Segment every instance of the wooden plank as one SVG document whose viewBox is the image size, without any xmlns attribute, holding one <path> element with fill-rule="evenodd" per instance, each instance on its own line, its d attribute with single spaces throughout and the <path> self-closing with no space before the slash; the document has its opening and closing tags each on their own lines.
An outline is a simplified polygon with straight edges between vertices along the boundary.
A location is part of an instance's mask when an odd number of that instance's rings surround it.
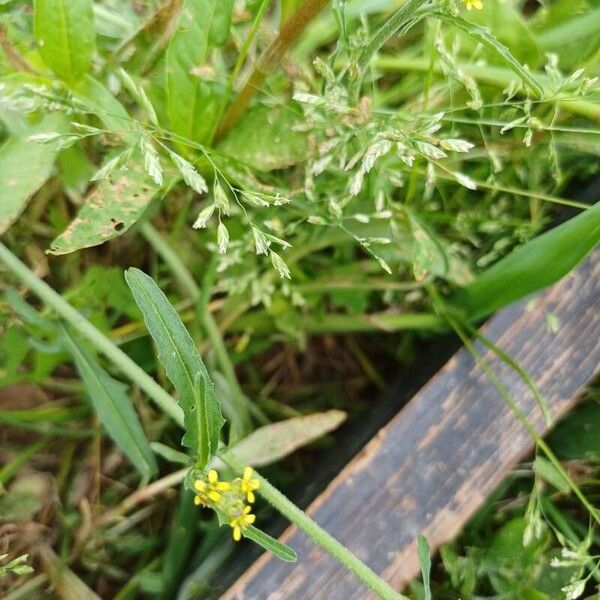
<svg viewBox="0 0 600 600">
<path fill-rule="evenodd" d="M 415 537 L 422 531 L 434 549 L 453 538 L 514 466 L 532 449 L 532 440 L 465 349 L 461 350 L 423 387 L 394 419 L 350 462 L 308 510 L 312 517 L 399 590 L 418 573 Z M 482 331 L 524 367 L 545 395 L 554 417 L 558 418 L 571 408 L 580 392 L 597 373 L 600 357 L 600 249 L 596 250 L 576 271 L 531 302 L 525 301 L 501 311 L 485 325 Z M 302 532 L 290 526 L 281 538 L 297 550 L 300 561 L 293 567 L 265 554 L 222 596 L 222 600 L 361 600 L 373 598 L 356 578 L 307 539 Z M 548 428 L 526 385 L 514 372 L 487 351 L 486 356 L 517 403 L 542 434 Z M 561 328 L 553 334 L 546 320 L 550 312 L 558 317 Z"/>
</svg>

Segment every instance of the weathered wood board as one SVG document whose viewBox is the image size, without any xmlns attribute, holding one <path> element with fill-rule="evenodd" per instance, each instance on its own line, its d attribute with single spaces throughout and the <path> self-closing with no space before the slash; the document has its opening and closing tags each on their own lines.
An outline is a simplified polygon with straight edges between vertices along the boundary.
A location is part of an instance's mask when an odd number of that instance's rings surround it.
<svg viewBox="0 0 600 600">
<path fill-rule="evenodd" d="M 419 572 L 415 537 L 422 532 L 434 548 L 453 538 L 519 460 L 531 450 L 533 441 L 466 350 L 462 349 L 420 390 L 396 417 L 350 462 L 308 509 L 312 517 L 399 590 Z M 596 250 L 576 271 L 532 301 L 525 301 L 501 311 L 485 325 L 482 332 L 520 363 L 533 378 L 545 396 L 555 420 L 569 410 L 585 386 L 597 373 L 600 362 L 600 249 Z M 265 554 L 222 596 L 222 600 L 363 600 L 373 598 L 358 580 L 317 547 L 294 527 L 288 528 L 281 538 L 299 553 L 298 563 L 291 566 Z M 485 355 L 508 390 L 540 433 L 547 430 L 543 417 L 526 385 L 512 370 L 486 350 Z M 557 317 L 561 328 L 553 334 L 547 320 L 550 313 Z"/>
</svg>

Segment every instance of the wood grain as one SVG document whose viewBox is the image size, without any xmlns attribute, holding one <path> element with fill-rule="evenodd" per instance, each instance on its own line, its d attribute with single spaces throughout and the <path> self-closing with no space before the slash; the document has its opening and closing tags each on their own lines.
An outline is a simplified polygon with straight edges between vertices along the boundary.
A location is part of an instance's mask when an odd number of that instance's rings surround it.
<svg viewBox="0 0 600 600">
<path fill-rule="evenodd" d="M 434 548 L 453 538 L 514 466 L 532 449 L 532 440 L 465 349 L 461 350 L 419 391 L 398 415 L 352 460 L 308 509 L 312 517 L 399 590 L 418 573 L 415 537 L 422 532 Z M 555 420 L 569 410 L 583 389 L 597 373 L 600 358 L 600 256 L 599 248 L 574 272 L 532 301 L 524 301 L 500 312 L 486 324 L 482 331 L 528 371 L 546 398 Z M 373 598 L 357 579 L 307 539 L 302 532 L 290 526 L 281 538 L 297 550 L 300 561 L 293 567 L 265 554 L 223 595 L 221 600 L 362 600 Z M 485 356 L 539 433 L 548 429 L 525 383 L 508 367 L 486 351 Z M 550 330 L 546 316 L 551 313 L 557 316 L 561 327 L 556 334 Z"/>
</svg>

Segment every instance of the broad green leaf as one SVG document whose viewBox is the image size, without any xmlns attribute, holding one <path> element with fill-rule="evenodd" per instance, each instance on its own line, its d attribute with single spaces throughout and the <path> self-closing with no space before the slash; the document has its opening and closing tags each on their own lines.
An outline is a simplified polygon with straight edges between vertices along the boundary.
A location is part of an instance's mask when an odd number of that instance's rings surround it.
<svg viewBox="0 0 600 600">
<path fill-rule="evenodd" d="M 297 449 L 319 438 L 340 426 L 346 418 L 346 414 L 338 410 L 331 410 L 326 412 L 293 418 L 261 427 L 247 436 L 235 445 L 232 450 L 236 457 L 246 465 L 259 466 L 272 463 L 288 455 Z"/>
<path fill-rule="evenodd" d="M 89 75 L 82 79 L 74 91 L 75 97 L 81 102 L 102 121 L 106 128 L 113 132 L 122 136 L 129 145 L 135 145 L 139 140 L 140 136 L 139 132 L 132 125 L 132 121 L 126 109 L 104 85 Z"/>
<path fill-rule="evenodd" d="M 521 79 L 523 83 L 533 91 L 536 98 L 543 98 L 544 94 L 542 86 L 538 83 L 530 73 L 513 55 L 506 47 L 485 29 L 449 12 L 435 11 L 431 15 L 439 19 L 450 23 L 468 34 L 481 44 L 488 50 L 492 52 Z"/>
<path fill-rule="evenodd" d="M 35 0 L 34 17 L 35 34 L 39 44 L 42 57 L 47 66 L 62 79 L 70 84 L 75 83 L 90 70 L 92 57 L 95 46 L 95 33 L 92 0 Z"/>
<path fill-rule="evenodd" d="M 19 216 L 24 209 L 28 200 L 45 182 L 51 174 L 54 161 L 58 153 L 57 142 L 43 144 L 30 141 L 28 136 L 46 133 L 62 132 L 66 131 L 67 124 L 63 115 L 59 114 L 50 114 L 39 123 L 27 129 L 20 135 L 9 139 L 0 149 L 0 189 L 3 197 L 0 203 L 0 234 L 4 233 L 8 228 Z"/>
<path fill-rule="evenodd" d="M 284 168 L 305 160 L 308 152 L 308 140 L 306 132 L 296 131 L 296 127 L 303 119 L 302 114 L 296 103 L 289 103 L 278 107 L 261 107 L 250 110 L 217 147 L 221 152 L 245 163 L 255 169 L 265 171 Z"/>
<path fill-rule="evenodd" d="M 423 535 L 419 535 L 417 539 L 417 553 L 422 575 L 424 591 L 424 600 L 431 600 L 432 598 L 430 582 L 431 564 L 430 548 L 427 540 Z"/>
<path fill-rule="evenodd" d="M 78 215 L 71 223 L 66 230 L 51 243 L 49 254 L 60 255 L 100 244 L 123 234 L 141 217 L 158 189 L 151 183 L 139 164 L 128 169 L 124 169 L 101 181 L 88 196 Z"/>
<path fill-rule="evenodd" d="M 470 284 L 458 290 L 450 299 L 450 303 L 464 312 L 469 319 L 477 320 L 513 302 L 554 283 L 563 277 L 582 260 L 600 241 L 600 203 L 596 203 L 593 207 L 523 245 L 485 271 Z"/>
<path fill-rule="evenodd" d="M 230 28 L 233 0 L 184 0 L 177 30 L 170 41 L 166 56 L 166 75 L 167 109 L 171 128 L 173 132 L 188 139 L 200 142 L 207 142 L 215 128 L 221 98 L 216 81 L 216 77 L 208 63 L 212 49 L 223 44 L 227 40 Z"/>
<path fill-rule="evenodd" d="M 194 458 L 200 456 L 200 449 L 206 441 L 201 439 L 202 429 L 199 424 L 196 386 L 198 375 L 203 379 L 201 402 L 204 406 L 207 420 L 209 455 L 214 455 L 218 447 L 219 433 L 224 422 L 221 412 L 220 404 L 216 396 L 212 382 L 193 341 L 174 308 L 152 278 L 136 268 L 130 268 L 125 273 L 126 280 L 142 313 L 149 332 L 157 347 L 159 359 L 177 392 L 178 400 L 184 414 L 184 424 L 186 431 L 182 441 L 190 449 Z"/>
<path fill-rule="evenodd" d="M 95 410 L 109 435 L 142 475 L 149 478 L 158 471 L 155 459 L 140 422 L 127 394 L 127 386 L 109 376 L 102 368 L 96 360 L 76 339 L 66 328 L 62 328 L 62 334 L 68 349 L 75 361 L 76 365 Z"/>
<path fill-rule="evenodd" d="M 292 563 L 297 561 L 297 554 L 292 548 L 270 536 L 252 525 L 248 525 L 243 531 L 244 537 L 253 541 L 285 562 L 290 562 Z"/>
</svg>

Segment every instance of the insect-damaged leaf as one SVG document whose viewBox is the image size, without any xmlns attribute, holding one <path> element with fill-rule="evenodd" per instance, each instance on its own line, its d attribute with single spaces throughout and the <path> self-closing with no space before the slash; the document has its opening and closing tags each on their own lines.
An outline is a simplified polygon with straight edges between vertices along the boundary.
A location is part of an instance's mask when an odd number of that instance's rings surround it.
<svg viewBox="0 0 600 600">
<path fill-rule="evenodd" d="M 2 193 L 2 199 L 0 203 L 0 235 L 4 232 L 18 217 L 24 209 L 28 200 L 45 182 L 51 174 L 53 164 L 58 152 L 58 142 L 36 143 L 30 140 L 29 136 L 46 133 L 60 133 L 65 131 L 67 126 L 66 120 L 62 114 L 50 114 L 39 123 L 7 141 L 0 149 L 0 189 Z"/>
<path fill-rule="evenodd" d="M 139 164 L 129 169 L 118 171 L 100 182 L 88 196 L 78 215 L 63 233 L 54 240 L 48 253 L 58 255 L 69 253 L 83 248 L 95 246 L 123 234 L 140 218 L 154 195 L 157 189 L 150 181 Z"/>
<path fill-rule="evenodd" d="M 171 40 L 166 54 L 166 74 L 167 108 L 172 132 L 188 139 L 203 142 L 211 136 L 219 107 L 220 95 L 216 78 L 211 66 L 207 65 L 211 49 L 224 43 L 228 37 L 230 26 L 233 0 L 185 0 L 181 12 L 178 27 Z"/>
<path fill-rule="evenodd" d="M 157 347 L 159 359 L 177 392 L 178 400 L 184 414 L 184 424 L 186 432 L 183 438 L 183 444 L 191 449 L 192 455 L 200 460 L 205 460 L 206 447 L 208 446 L 208 460 L 217 450 L 220 430 L 224 422 L 219 401 L 216 396 L 212 382 L 193 341 L 174 308 L 152 278 L 136 268 L 129 268 L 125 274 L 126 280 L 143 315 L 148 329 Z M 202 379 L 201 393 L 197 394 L 198 378 Z M 202 438 L 205 426 L 208 437 L 208 443 Z M 198 409 L 203 407 L 205 415 L 198 415 Z"/>
</svg>

